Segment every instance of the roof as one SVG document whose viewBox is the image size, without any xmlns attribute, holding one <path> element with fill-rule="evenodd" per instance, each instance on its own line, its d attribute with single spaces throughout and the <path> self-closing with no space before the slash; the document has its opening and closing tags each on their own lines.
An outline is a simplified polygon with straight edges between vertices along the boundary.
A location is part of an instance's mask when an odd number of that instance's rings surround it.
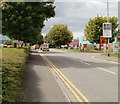
<svg viewBox="0 0 120 104">
<path fill-rule="evenodd" d="M 88 41 L 83 41 L 82 44 L 92 44 Z"/>
<path fill-rule="evenodd" d="M 68 45 L 73 45 L 73 40 L 70 44 L 69 42 Z"/>
</svg>

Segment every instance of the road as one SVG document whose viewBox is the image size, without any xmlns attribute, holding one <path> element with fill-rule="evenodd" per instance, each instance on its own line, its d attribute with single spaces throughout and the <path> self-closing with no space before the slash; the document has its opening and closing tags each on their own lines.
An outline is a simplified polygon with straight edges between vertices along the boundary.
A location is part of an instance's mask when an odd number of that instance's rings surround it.
<svg viewBox="0 0 120 104">
<path fill-rule="evenodd" d="M 48 61 L 48 64 L 52 66 L 51 67 L 60 71 L 75 87 L 78 91 L 72 90 L 71 88 L 71 91 L 75 97 L 75 94 L 77 99 L 77 95 L 74 93 L 80 92 L 81 95 L 80 96 L 82 100 L 85 99 L 84 102 L 88 101 L 91 102 L 118 102 L 118 64 L 116 63 L 103 60 L 101 60 L 93 58 L 93 56 L 97 55 L 97 53 L 81 53 L 63 50 L 56 49 L 52 49 L 48 52 L 43 52 L 39 51 L 41 55 L 41 57 L 45 57 L 45 61 Z M 67 87 L 69 87 L 68 85 Z"/>
</svg>

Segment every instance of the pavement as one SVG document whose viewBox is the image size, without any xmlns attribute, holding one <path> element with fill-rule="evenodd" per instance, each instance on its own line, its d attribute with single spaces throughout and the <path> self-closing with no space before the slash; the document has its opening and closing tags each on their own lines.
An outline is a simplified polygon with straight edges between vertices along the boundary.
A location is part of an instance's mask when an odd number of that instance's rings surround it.
<svg viewBox="0 0 120 104">
<path fill-rule="evenodd" d="M 25 101 L 28 102 L 66 102 L 66 99 L 63 92 L 60 88 L 54 77 L 51 72 L 50 68 L 42 59 L 40 55 L 40 54 L 35 51 L 32 51 L 26 63 L 26 66 L 24 70 L 24 74 L 23 83 L 24 81 L 23 85 L 25 90 L 26 96 Z"/>
<path fill-rule="evenodd" d="M 109 57 L 105 55 L 100 55 L 103 53 L 90 53 L 91 54 L 93 55 L 91 57 L 104 60 L 113 62 L 120 63 L 120 58 L 116 57 L 113 57 L 109 56 Z M 73 51 L 76 53 L 85 53 L 83 52 Z M 63 50 L 65 51 L 74 52 L 71 50 Z M 90 52 L 84 52 L 86 53 L 90 54 L 88 53 Z"/>
<path fill-rule="evenodd" d="M 114 57 L 108 56 L 110 57 L 103 55 L 102 56 L 100 52 L 99 54 L 96 54 L 92 57 L 104 60 L 113 62 L 120 63 L 120 58 L 116 57 Z"/>
</svg>

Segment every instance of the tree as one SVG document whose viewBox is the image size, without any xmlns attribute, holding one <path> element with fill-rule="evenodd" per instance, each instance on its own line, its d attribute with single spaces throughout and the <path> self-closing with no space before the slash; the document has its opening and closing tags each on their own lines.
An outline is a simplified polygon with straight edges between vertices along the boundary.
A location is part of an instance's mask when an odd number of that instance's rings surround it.
<svg viewBox="0 0 120 104">
<path fill-rule="evenodd" d="M 44 21 L 50 19 L 48 18 L 54 17 L 55 14 L 54 9 L 53 2 L 6 2 L 5 5 L 2 6 L 2 25 L 2 33 L 3 35 L 7 35 L 8 37 L 16 40 L 20 40 L 26 42 L 36 42 L 40 36 L 41 31 L 44 25 Z M 41 37 L 40 39 L 42 39 Z"/>
<path fill-rule="evenodd" d="M 69 30 L 68 29 L 66 25 L 61 25 L 63 24 L 59 25 L 54 25 L 47 35 L 46 34 L 45 41 L 49 43 L 51 44 L 49 45 L 52 45 L 56 47 L 61 47 L 61 45 L 64 45 L 72 41 L 73 37 L 72 32 Z"/>
<path fill-rule="evenodd" d="M 4 44 L 13 44 L 14 43 L 13 40 L 6 40 Z"/>
<path fill-rule="evenodd" d="M 41 45 L 43 42 L 43 36 L 40 34 L 38 34 L 36 38 L 35 36 L 31 41 L 32 46 L 33 44 L 37 44 Z"/>
<path fill-rule="evenodd" d="M 84 32 L 87 39 L 89 41 L 92 43 L 100 43 L 100 36 L 103 36 L 103 31 L 102 24 L 106 22 L 107 22 L 107 18 L 105 17 L 101 17 L 97 16 L 97 17 L 90 19 L 88 23 L 85 27 Z M 112 23 L 112 32 L 113 36 L 110 40 L 110 42 L 113 42 L 114 40 L 114 38 L 116 35 L 115 31 L 118 25 L 117 23 L 118 19 L 117 17 L 110 17 L 109 20 L 110 23 Z"/>
</svg>

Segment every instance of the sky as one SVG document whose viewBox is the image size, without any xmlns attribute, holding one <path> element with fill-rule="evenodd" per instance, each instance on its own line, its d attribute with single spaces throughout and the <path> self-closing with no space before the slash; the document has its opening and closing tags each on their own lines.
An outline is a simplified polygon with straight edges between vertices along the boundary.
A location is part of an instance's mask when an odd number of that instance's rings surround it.
<svg viewBox="0 0 120 104">
<path fill-rule="evenodd" d="M 55 1 L 54 5 L 56 6 L 55 11 L 56 14 L 54 18 L 51 18 L 47 21 L 45 21 L 45 26 L 42 31 L 43 36 L 45 36 L 55 24 L 63 24 L 68 26 L 68 29 L 72 31 L 74 38 L 83 37 L 84 33 L 84 28 L 85 26 L 88 22 L 90 18 L 93 18 L 97 16 L 97 15 L 102 16 L 107 16 L 107 0 L 55 0 Z M 114 16 L 118 17 L 118 3 L 120 0 L 108 0 L 109 2 L 109 12 L 110 16 Z M 2 37 L 2 39 L 7 39 L 6 37 Z M 39 3 L 39 0 L 35 0 L 38 1 Z M 1 34 L 0 37 L 1 39 Z"/>
<path fill-rule="evenodd" d="M 88 22 L 90 18 L 93 18 L 97 16 L 97 15 L 102 16 L 107 16 L 107 0 L 88 0 L 90 1 L 86 0 L 56 0 L 54 5 L 56 6 L 55 11 L 56 14 L 54 18 L 51 18 L 47 21 L 45 21 L 45 27 L 43 28 L 42 33 L 44 36 L 49 32 L 53 25 L 54 26 L 56 24 L 63 24 L 68 26 L 68 29 L 72 31 L 73 33 L 74 38 L 80 37 L 80 36 L 84 35 L 84 28 L 85 26 Z M 120 0 L 108 0 L 109 2 L 109 14 L 110 16 L 114 16 L 118 17 L 118 3 Z"/>
</svg>

